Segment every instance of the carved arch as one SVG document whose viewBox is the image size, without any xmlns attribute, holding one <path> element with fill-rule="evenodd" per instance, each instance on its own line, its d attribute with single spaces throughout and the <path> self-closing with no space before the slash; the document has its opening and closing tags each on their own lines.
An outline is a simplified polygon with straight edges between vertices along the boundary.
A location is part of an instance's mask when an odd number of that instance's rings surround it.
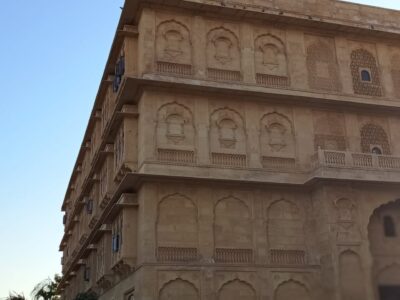
<svg viewBox="0 0 400 300">
<path fill-rule="evenodd" d="M 213 123 L 218 124 L 221 120 L 226 119 L 231 119 L 240 127 L 245 127 L 245 123 L 244 119 L 240 113 L 235 110 L 228 107 L 223 107 L 221 108 L 215 109 L 211 114 L 211 125 L 213 125 Z"/>
<path fill-rule="evenodd" d="M 162 61 L 181 64 L 190 65 L 192 64 L 192 47 L 191 42 L 190 31 L 188 27 L 184 24 L 178 21 L 172 19 L 161 22 L 156 29 L 156 45 L 157 61 Z"/>
<path fill-rule="evenodd" d="M 191 110 L 186 106 L 177 102 L 170 102 L 160 106 L 157 112 L 156 129 L 156 144 L 159 149 L 171 149 L 194 150 L 195 138 L 195 130 L 193 114 Z"/>
<path fill-rule="evenodd" d="M 229 196 L 218 200 L 214 207 L 214 232 L 215 246 L 216 248 L 245 249 L 252 249 L 253 247 L 252 211 L 246 202 L 234 196 Z"/>
<path fill-rule="evenodd" d="M 306 250 L 304 229 L 305 223 L 303 211 L 294 202 L 284 199 L 280 199 L 272 202 L 267 209 L 267 237 L 270 250 L 276 250 L 280 249 L 287 250 L 293 250 L 304 251 Z M 301 254 L 305 256 L 305 253 Z M 300 259 L 306 259 L 304 257 Z"/>
<path fill-rule="evenodd" d="M 220 26 L 212 29 L 207 33 L 207 64 L 208 68 L 217 69 L 229 70 L 236 71 L 240 71 L 241 64 L 240 61 L 240 53 L 239 40 L 234 32 L 224 27 Z"/>
<path fill-rule="evenodd" d="M 179 278 L 178 278 L 165 283 L 159 292 L 159 300 L 168 300 L 172 299 L 181 300 L 199 300 L 199 293 L 198 289 L 192 282 Z"/>
<path fill-rule="evenodd" d="M 213 111 L 210 116 L 210 136 L 209 134 L 211 152 L 220 153 L 229 153 L 246 154 L 246 140 L 245 123 L 243 118 L 237 111 L 227 107 L 219 108 Z"/>
<path fill-rule="evenodd" d="M 309 290 L 305 284 L 299 281 L 293 279 L 289 279 L 291 280 L 284 281 L 280 283 L 277 287 L 274 292 L 274 300 L 290 300 L 294 299 L 299 300 L 311 300 L 311 298 Z"/>
<path fill-rule="evenodd" d="M 245 281 L 236 278 L 226 282 L 218 289 L 218 300 L 256 300 L 256 292 L 253 286 L 249 283 Z"/>
<path fill-rule="evenodd" d="M 277 112 L 273 112 L 264 115 L 260 121 L 260 141 L 261 153 L 263 164 L 270 158 L 269 161 L 273 158 L 280 157 L 283 165 L 284 167 L 287 160 L 287 166 L 294 166 L 295 162 L 295 158 L 296 146 L 293 123 L 291 121 L 287 116 Z M 287 157 L 286 161 L 282 159 Z"/>
<path fill-rule="evenodd" d="M 158 202 L 157 209 L 156 229 L 157 247 L 193 248 L 197 249 L 198 245 L 198 209 L 196 203 L 188 197 L 179 193 L 171 194 L 164 197 Z"/>
<path fill-rule="evenodd" d="M 261 75 L 262 74 L 266 74 L 274 76 L 288 77 L 288 71 L 287 58 L 285 46 L 284 42 L 276 36 L 271 34 L 264 34 L 258 36 L 255 40 L 255 58 L 256 73 Z"/>
<path fill-rule="evenodd" d="M 341 294 L 343 300 L 364 299 L 365 295 L 365 289 L 364 287 L 365 283 L 364 272 L 361 263 L 360 257 L 358 253 L 350 249 L 347 249 L 342 251 L 339 255 L 339 274 Z"/>
</svg>

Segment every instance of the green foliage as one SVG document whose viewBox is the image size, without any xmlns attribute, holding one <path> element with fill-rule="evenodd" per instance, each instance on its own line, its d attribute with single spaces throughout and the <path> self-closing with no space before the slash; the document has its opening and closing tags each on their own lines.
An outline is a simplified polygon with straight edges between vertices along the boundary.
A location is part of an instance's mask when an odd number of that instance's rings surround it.
<svg viewBox="0 0 400 300">
<path fill-rule="evenodd" d="M 93 292 L 85 292 L 87 293 L 82 293 L 78 294 L 74 300 L 96 300 L 98 299 L 97 295 Z"/>
<path fill-rule="evenodd" d="M 62 277 L 56 274 L 53 280 L 49 278 L 41 282 L 37 285 L 35 287 L 31 294 L 33 300 L 56 300 L 60 299 L 60 295 L 57 292 L 57 287 Z"/>
</svg>

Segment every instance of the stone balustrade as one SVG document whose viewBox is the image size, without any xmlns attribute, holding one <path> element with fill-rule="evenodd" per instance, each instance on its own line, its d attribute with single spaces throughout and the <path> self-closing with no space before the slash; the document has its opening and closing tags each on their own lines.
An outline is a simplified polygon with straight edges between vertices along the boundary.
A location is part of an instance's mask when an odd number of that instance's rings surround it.
<svg viewBox="0 0 400 300">
<path fill-rule="evenodd" d="M 363 153 L 349 152 L 329 150 L 325 150 L 319 149 L 311 158 L 313 169 L 321 166 L 334 167 L 366 168 L 377 169 L 393 169 L 400 170 L 400 157 L 393 156 L 387 155 L 380 155 L 368 153 Z"/>
</svg>

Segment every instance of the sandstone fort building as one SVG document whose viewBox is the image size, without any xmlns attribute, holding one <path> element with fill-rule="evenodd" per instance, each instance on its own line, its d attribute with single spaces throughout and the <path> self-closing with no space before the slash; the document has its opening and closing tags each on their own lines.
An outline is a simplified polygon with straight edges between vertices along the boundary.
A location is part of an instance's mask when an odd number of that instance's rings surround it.
<svg viewBox="0 0 400 300">
<path fill-rule="evenodd" d="M 80 292 L 93 291 L 103 300 L 375 300 L 400 299 L 400 131 L 400 12 L 334 0 L 127 0 L 123 8 L 116 34 L 63 203 L 65 231 L 61 241 L 63 279 L 59 287 L 65 300 L 72 300 Z"/>
</svg>

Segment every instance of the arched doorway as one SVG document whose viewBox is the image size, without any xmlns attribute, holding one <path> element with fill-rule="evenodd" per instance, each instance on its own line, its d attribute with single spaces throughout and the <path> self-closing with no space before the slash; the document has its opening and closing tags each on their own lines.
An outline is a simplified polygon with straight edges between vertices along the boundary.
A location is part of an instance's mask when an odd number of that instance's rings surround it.
<svg viewBox="0 0 400 300">
<path fill-rule="evenodd" d="M 377 300 L 400 300 L 400 265 L 397 264 L 400 258 L 400 200 L 383 205 L 373 211 L 368 227 L 368 232 L 371 252 L 373 260 L 372 279 Z"/>
</svg>

